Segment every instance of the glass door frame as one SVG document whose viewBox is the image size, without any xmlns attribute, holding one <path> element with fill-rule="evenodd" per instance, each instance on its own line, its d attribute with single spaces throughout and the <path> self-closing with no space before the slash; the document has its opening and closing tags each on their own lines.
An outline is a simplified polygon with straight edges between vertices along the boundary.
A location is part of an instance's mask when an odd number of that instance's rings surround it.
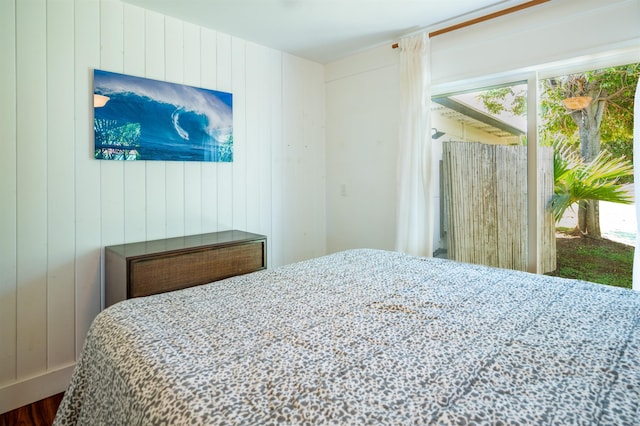
<svg viewBox="0 0 640 426">
<path fill-rule="evenodd" d="M 431 86 L 431 96 L 435 97 L 453 93 L 474 91 L 480 88 L 511 84 L 511 82 L 527 81 L 527 199 L 527 271 L 534 273 L 540 273 L 542 248 L 538 243 L 542 231 L 538 225 L 537 214 L 544 208 L 538 195 L 538 159 L 539 89 L 539 81 L 548 78 L 568 74 L 638 62 L 638 53 L 636 48 L 623 48 L 616 50 L 606 51 L 562 61 L 545 64 L 525 70 L 506 72 L 494 75 L 435 85 Z"/>
</svg>

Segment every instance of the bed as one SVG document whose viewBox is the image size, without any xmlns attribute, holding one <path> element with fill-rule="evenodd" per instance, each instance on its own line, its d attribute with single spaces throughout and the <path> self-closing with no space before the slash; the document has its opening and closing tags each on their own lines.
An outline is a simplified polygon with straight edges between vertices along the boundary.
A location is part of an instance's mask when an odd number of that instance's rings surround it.
<svg viewBox="0 0 640 426">
<path fill-rule="evenodd" d="M 58 411 L 54 425 L 221 424 L 640 424 L 640 293 L 596 284 L 385 251 L 364 249 L 348 251 L 178 291 L 127 300 L 100 312 L 91 326 L 68 389 Z"/>
</svg>

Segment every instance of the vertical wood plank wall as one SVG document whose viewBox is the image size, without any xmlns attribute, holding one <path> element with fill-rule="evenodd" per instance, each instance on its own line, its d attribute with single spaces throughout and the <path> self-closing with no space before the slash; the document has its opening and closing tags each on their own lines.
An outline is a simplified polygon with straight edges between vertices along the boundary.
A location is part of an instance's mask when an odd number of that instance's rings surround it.
<svg viewBox="0 0 640 426">
<path fill-rule="evenodd" d="M 0 60 L 0 136 L 0 285 L 0 366 L 0 383 L 6 383 L 15 380 L 17 373 L 16 353 L 17 319 L 17 234 L 16 230 L 17 220 L 17 154 L 16 65 L 15 61 Z M 2 1 L 0 5 L 0 52 L 4 57 L 16 58 L 16 6 L 14 2 Z"/>
<path fill-rule="evenodd" d="M 443 161 L 445 185 L 445 208 L 447 221 L 448 258 L 459 261 L 527 271 L 527 147 L 463 142 L 444 142 L 443 147 Z M 540 257 L 538 261 L 540 273 L 552 271 L 556 268 L 555 224 L 551 214 L 544 209 L 553 192 L 553 150 L 549 148 L 539 148 L 539 170 L 540 208 L 538 218 L 542 231 Z"/>
<path fill-rule="evenodd" d="M 284 53 L 115 0 L 8 0 L 0 2 L 0 150 L 0 413 L 63 390 L 92 320 L 100 310 L 103 289 L 102 250 L 107 245 L 238 228 L 268 235 L 268 265 L 274 266 L 325 254 L 324 87 L 323 66 Z M 97 161 L 93 159 L 92 69 L 96 68 L 234 93 L 234 163 Z"/>
</svg>

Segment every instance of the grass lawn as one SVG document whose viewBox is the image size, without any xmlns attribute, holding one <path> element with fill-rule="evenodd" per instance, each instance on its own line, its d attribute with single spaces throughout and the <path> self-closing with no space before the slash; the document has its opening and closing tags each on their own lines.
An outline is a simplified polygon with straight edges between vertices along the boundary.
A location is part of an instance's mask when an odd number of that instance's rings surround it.
<svg viewBox="0 0 640 426">
<path fill-rule="evenodd" d="M 598 239 L 575 236 L 569 231 L 559 229 L 557 233 L 557 269 L 547 274 L 561 277 L 578 279 L 627 288 L 632 288 L 632 278 L 634 247 L 606 239 Z"/>
</svg>

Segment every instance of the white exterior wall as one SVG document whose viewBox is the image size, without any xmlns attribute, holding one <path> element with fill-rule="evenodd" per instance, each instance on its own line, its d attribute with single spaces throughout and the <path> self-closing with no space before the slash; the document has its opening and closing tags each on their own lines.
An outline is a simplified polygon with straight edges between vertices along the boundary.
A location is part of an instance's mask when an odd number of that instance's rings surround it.
<svg viewBox="0 0 640 426">
<path fill-rule="evenodd" d="M 91 321 L 100 310 L 103 291 L 102 251 L 108 245 L 231 229 L 267 234 L 269 267 L 325 254 L 324 80 L 321 65 L 115 0 L 87 1 L 59 0 L 4 0 L 0 2 L 0 150 L 0 413 L 65 390 Z M 234 93 L 234 160 L 233 164 L 189 162 L 132 162 L 98 161 L 93 159 L 92 72 L 96 68 Z"/>
</svg>

